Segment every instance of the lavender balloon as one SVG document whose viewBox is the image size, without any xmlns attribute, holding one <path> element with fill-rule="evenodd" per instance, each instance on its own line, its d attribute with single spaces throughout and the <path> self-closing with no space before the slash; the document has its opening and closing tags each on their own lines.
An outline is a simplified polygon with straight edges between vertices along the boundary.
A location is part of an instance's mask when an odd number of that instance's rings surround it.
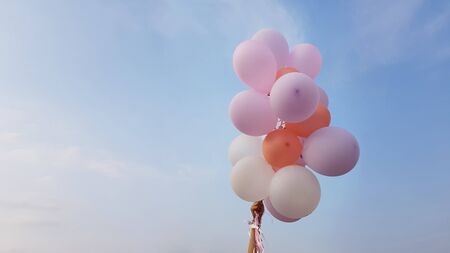
<svg viewBox="0 0 450 253">
<path fill-rule="evenodd" d="M 328 97 L 326 93 L 321 87 L 317 86 L 319 91 L 319 102 L 326 107 L 328 107 L 329 101 L 328 102 Z"/>
<path fill-rule="evenodd" d="M 303 43 L 305 44 L 300 44 L 294 47 L 291 52 L 289 58 L 288 62 L 288 66 L 296 68 L 299 72 L 307 74 L 310 77 L 314 79 L 318 74 L 321 68 L 322 60 L 320 52 L 318 48 L 311 44 Z"/>
<path fill-rule="evenodd" d="M 255 34 L 252 39 L 263 42 L 265 44 L 270 48 L 272 52 L 275 57 L 277 64 L 277 70 L 286 65 L 289 55 L 289 47 L 287 42 L 283 35 L 277 31 L 270 29 L 262 29 Z"/>
<path fill-rule="evenodd" d="M 277 62 L 270 48 L 262 42 L 255 40 L 247 40 L 238 45 L 233 54 L 233 66 L 236 73 L 240 80 L 254 89 L 265 94 L 269 93 L 274 82 L 277 69 Z"/>
<path fill-rule="evenodd" d="M 357 141 L 353 135 L 344 129 L 336 127 L 325 127 L 316 131 L 306 139 L 302 155 L 307 165 L 316 172 L 328 176 L 339 176 L 345 174 L 354 168 L 359 158 L 359 146 Z"/>
<path fill-rule="evenodd" d="M 289 222 L 289 223 L 297 221 L 301 219 L 299 218 L 296 219 L 287 217 L 279 213 L 273 206 L 269 198 L 267 198 L 263 201 L 266 208 L 273 217 L 281 221 L 285 222 Z"/>
<path fill-rule="evenodd" d="M 284 75 L 276 81 L 270 95 L 270 102 L 273 109 L 280 118 L 288 122 L 299 122 L 305 120 L 312 115 L 315 111 L 319 101 L 319 92 L 316 85 L 314 84 L 313 80 L 303 73 L 292 72 Z"/>
<path fill-rule="evenodd" d="M 238 130 L 245 134 L 253 136 L 258 136 L 266 134 L 275 128 L 277 123 L 277 118 L 270 105 L 269 97 L 265 95 L 252 90 L 251 90 L 241 92 L 234 97 L 230 103 L 229 112 L 232 122 Z"/>
</svg>

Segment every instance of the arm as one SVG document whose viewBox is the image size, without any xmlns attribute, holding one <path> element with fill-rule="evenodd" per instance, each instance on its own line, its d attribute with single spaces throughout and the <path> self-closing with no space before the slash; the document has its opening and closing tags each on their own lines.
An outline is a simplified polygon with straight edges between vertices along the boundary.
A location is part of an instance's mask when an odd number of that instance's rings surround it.
<svg viewBox="0 0 450 253">
<path fill-rule="evenodd" d="M 255 228 L 252 228 L 250 232 L 250 237 L 248 247 L 248 253 L 254 253 L 255 245 Z"/>
<path fill-rule="evenodd" d="M 257 236 L 258 231 L 255 229 L 258 229 L 260 225 L 262 214 L 263 216 L 264 210 L 264 205 L 262 201 L 252 203 L 251 211 L 253 218 L 250 228 L 250 237 L 248 247 L 248 253 L 261 253 L 260 250 L 259 246 L 256 241 L 258 239 Z"/>
</svg>

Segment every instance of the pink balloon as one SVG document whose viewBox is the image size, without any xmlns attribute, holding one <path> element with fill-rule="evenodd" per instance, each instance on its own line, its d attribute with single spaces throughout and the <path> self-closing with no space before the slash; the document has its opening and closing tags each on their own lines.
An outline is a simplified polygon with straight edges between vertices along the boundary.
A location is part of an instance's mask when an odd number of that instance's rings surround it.
<svg viewBox="0 0 450 253">
<path fill-rule="evenodd" d="M 267 95 L 270 91 L 275 79 L 277 68 L 276 60 L 270 48 L 262 42 L 255 40 L 247 40 L 238 45 L 233 54 L 233 66 L 236 73 L 240 80 L 254 89 Z"/>
<path fill-rule="evenodd" d="M 303 73 L 293 72 L 284 75 L 276 81 L 270 95 L 270 100 L 272 108 L 277 114 L 279 118 L 289 122 L 299 122 L 305 120 L 312 115 L 315 111 L 319 101 L 319 92 L 316 85 L 314 84 L 313 80 Z"/>
<path fill-rule="evenodd" d="M 359 146 L 357 141 L 353 135 L 344 129 L 335 127 L 325 127 L 316 131 L 306 139 L 303 151 L 303 157 L 308 167 L 320 174 L 328 176 L 339 176 L 345 174 L 354 168 L 359 158 Z"/>
<path fill-rule="evenodd" d="M 272 52 L 275 57 L 277 64 L 277 70 L 285 66 L 287 62 L 289 55 L 289 47 L 287 42 L 283 35 L 277 31 L 270 29 L 262 29 L 255 34 L 252 39 L 263 42 L 265 44 L 270 48 Z"/>
<path fill-rule="evenodd" d="M 289 222 L 289 223 L 297 221 L 301 219 L 299 218 L 296 219 L 287 217 L 279 213 L 273 206 L 269 198 L 267 198 L 263 200 L 264 205 L 271 215 L 275 218 L 281 221 L 285 222 Z"/>
<path fill-rule="evenodd" d="M 314 79 L 318 74 L 321 68 L 322 60 L 320 52 L 318 48 L 311 44 L 303 43 L 305 44 L 300 44 L 294 47 L 291 52 L 289 57 L 288 64 L 290 66 L 296 68 L 299 72 L 307 74 L 310 77 Z"/>
<path fill-rule="evenodd" d="M 238 93 L 232 100 L 230 104 L 229 111 L 230 116 L 233 123 L 238 130 L 245 134 L 253 136 L 258 136 L 266 134 L 274 129 L 277 123 L 277 118 L 270 105 L 269 97 L 265 95 L 252 90 L 249 90 Z"/>
<path fill-rule="evenodd" d="M 326 107 L 328 107 L 329 101 L 328 102 L 328 97 L 326 93 L 321 87 L 317 86 L 319 91 L 319 102 Z"/>
</svg>

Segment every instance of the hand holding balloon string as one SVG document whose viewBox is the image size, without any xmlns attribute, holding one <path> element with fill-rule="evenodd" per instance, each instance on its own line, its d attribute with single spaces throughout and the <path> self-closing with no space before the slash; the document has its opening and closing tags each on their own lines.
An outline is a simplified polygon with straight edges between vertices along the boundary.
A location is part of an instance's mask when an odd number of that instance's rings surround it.
<svg viewBox="0 0 450 253">
<path fill-rule="evenodd" d="M 264 205 L 263 201 L 258 201 L 253 203 L 250 209 L 253 217 L 253 221 L 249 222 L 250 228 L 250 236 L 248 248 L 248 253 L 261 253 L 265 250 L 264 249 L 262 241 L 262 234 L 260 229 L 261 225 L 261 220 L 264 213 Z"/>
</svg>

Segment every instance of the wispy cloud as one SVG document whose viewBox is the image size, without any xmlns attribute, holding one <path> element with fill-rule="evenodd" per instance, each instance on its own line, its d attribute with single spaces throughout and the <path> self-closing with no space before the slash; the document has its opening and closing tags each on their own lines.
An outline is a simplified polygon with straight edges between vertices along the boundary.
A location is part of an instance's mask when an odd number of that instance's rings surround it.
<svg viewBox="0 0 450 253">
<path fill-rule="evenodd" d="M 365 62 L 370 65 L 387 64 L 397 61 L 408 48 L 404 45 L 409 43 L 414 30 L 413 24 L 415 16 L 424 0 L 405 0 L 393 1 L 385 0 L 379 1 L 371 0 L 355 1 L 354 16 L 353 18 L 356 30 L 357 48 L 358 52 Z"/>
<path fill-rule="evenodd" d="M 10 144 L 14 144 L 17 143 L 18 139 L 20 135 L 19 133 L 15 132 L 0 132 L 0 145 Z"/>
<path fill-rule="evenodd" d="M 21 199 L 23 200 L 14 199 L 6 200 L 0 199 L 0 222 L 1 226 L 26 226 L 41 227 L 56 226 L 60 224 L 61 222 L 59 215 L 62 207 L 54 200 L 48 200 L 41 198 L 36 199 Z"/>
<path fill-rule="evenodd" d="M 87 164 L 87 167 L 92 170 L 110 177 L 116 178 L 120 177 L 127 167 L 127 165 L 125 162 L 116 160 L 105 160 L 101 161 L 94 161 Z"/>
<path fill-rule="evenodd" d="M 111 159 L 111 155 L 107 154 L 103 151 L 99 151 L 68 145 L 29 142 L 25 140 L 18 143 L 16 139 L 16 146 L 8 148 L 3 147 L 0 151 L 0 165 L 2 169 L 10 171 L 14 170 L 37 171 L 35 170 L 52 173 L 55 170 L 79 170 L 92 171 L 110 177 L 119 177 L 122 170 L 126 169 L 126 163 L 122 161 Z"/>
<path fill-rule="evenodd" d="M 109 89 L 113 78 L 131 81 L 126 75 L 130 73 L 112 73 L 107 67 L 103 86 L 99 85 L 96 73 L 106 66 L 117 66 L 119 61 L 136 61 L 144 50 L 152 57 L 162 48 L 157 43 L 178 43 L 182 50 L 188 50 L 199 43 L 209 43 L 214 50 L 223 50 L 250 36 L 257 30 L 264 27 L 274 27 L 296 42 L 303 33 L 302 26 L 279 1 L 224 1 L 158 1 L 118 1 L 105 3 L 101 1 L 69 1 L 63 2 L 43 1 L 35 6 L 25 2 L 12 2 L 0 9 L 2 23 L 0 29 L 5 32 L 0 35 L 0 66 L 4 74 L 0 78 L 0 87 L 4 88 L 0 100 L 0 252 L 180 252 L 209 252 L 225 236 L 238 239 L 245 238 L 245 232 L 241 235 L 229 235 L 226 229 L 216 232 L 217 227 L 237 227 L 245 231 L 245 225 L 239 217 L 226 225 L 217 217 L 224 209 L 224 203 L 217 198 L 229 198 L 245 206 L 232 196 L 227 179 L 218 176 L 226 173 L 217 168 L 218 164 L 197 164 L 186 155 L 154 166 L 153 161 L 136 161 L 131 153 L 125 154 L 111 148 L 83 127 L 83 119 L 95 125 L 99 123 L 95 114 L 75 118 L 68 111 L 83 104 L 86 94 L 100 100 L 104 92 L 111 96 L 111 102 L 115 102 L 129 84 L 115 87 L 120 94 L 114 94 Z M 148 39 L 150 43 L 126 52 L 120 50 L 143 42 L 136 39 Z M 223 248 L 222 252 L 237 251 L 242 246 L 238 243 Z M 156 60 L 143 63 L 157 66 L 156 72 L 163 70 Z M 133 59 L 122 58 L 122 54 L 132 52 Z M 159 147 L 154 143 L 149 143 L 148 152 Z M 64 92 L 68 100 L 80 95 L 69 102 L 59 94 Z M 174 234 L 177 242 L 166 240 Z M 204 236 L 205 231 L 215 231 L 212 235 Z M 119 131 L 133 131 L 130 127 L 125 127 Z M 139 80 L 143 83 L 157 82 L 153 80 Z M 154 116 L 135 113 L 136 117 Z M 176 55 L 164 56 L 167 61 Z M 86 93 L 74 94 L 84 88 Z M 114 115 L 115 120 L 122 120 L 119 115 Z M 108 138 L 118 137 L 110 132 Z"/>
<path fill-rule="evenodd" d="M 179 0 L 171 1 L 155 0 L 157 1 L 146 1 L 144 5 L 137 7 L 131 4 L 125 4 L 115 5 L 113 13 L 123 13 L 118 16 L 125 17 L 122 22 L 134 24 L 131 27 L 141 27 L 138 29 L 146 29 L 147 27 L 166 38 L 173 39 L 183 37 L 194 38 L 197 36 L 219 36 L 223 38 L 231 37 L 242 38 L 248 37 L 253 34 L 256 30 L 266 27 L 276 28 L 286 34 L 288 38 L 298 41 L 298 39 L 303 37 L 303 27 L 298 16 L 294 19 L 289 10 L 281 3 L 275 0 L 265 0 L 261 1 L 255 0 L 244 1 L 234 0 L 223 0 L 206 2 L 197 0 L 191 1 L 183 1 Z M 300 10 L 296 10 L 297 15 Z"/>
<path fill-rule="evenodd" d="M 429 19 L 425 22 L 423 32 L 422 38 L 430 45 L 428 49 L 433 51 L 429 53 L 433 60 L 439 63 L 446 60 L 450 59 L 450 44 L 445 42 L 443 43 L 440 41 L 446 41 L 445 37 L 450 33 L 450 3 L 448 3 L 434 15 Z"/>
<path fill-rule="evenodd" d="M 439 13 L 428 21 L 429 22 L 425 24 L 425 30 L 431 35 L 433 35 L 441 31 L 450 25 L 449 23 L 450 19 L 450 4 L 440 13 Z"/>
<path fill-rule="evenodd" d="M 21 200 L 15 199 L 13 200 L 0 200 L 0 209 L 22 210 L 48 210 L 50 211 L 59 209 L 58 205 L 52 202 L 36 202 L 30 199 L 28 200 Z"/>
</svg>

